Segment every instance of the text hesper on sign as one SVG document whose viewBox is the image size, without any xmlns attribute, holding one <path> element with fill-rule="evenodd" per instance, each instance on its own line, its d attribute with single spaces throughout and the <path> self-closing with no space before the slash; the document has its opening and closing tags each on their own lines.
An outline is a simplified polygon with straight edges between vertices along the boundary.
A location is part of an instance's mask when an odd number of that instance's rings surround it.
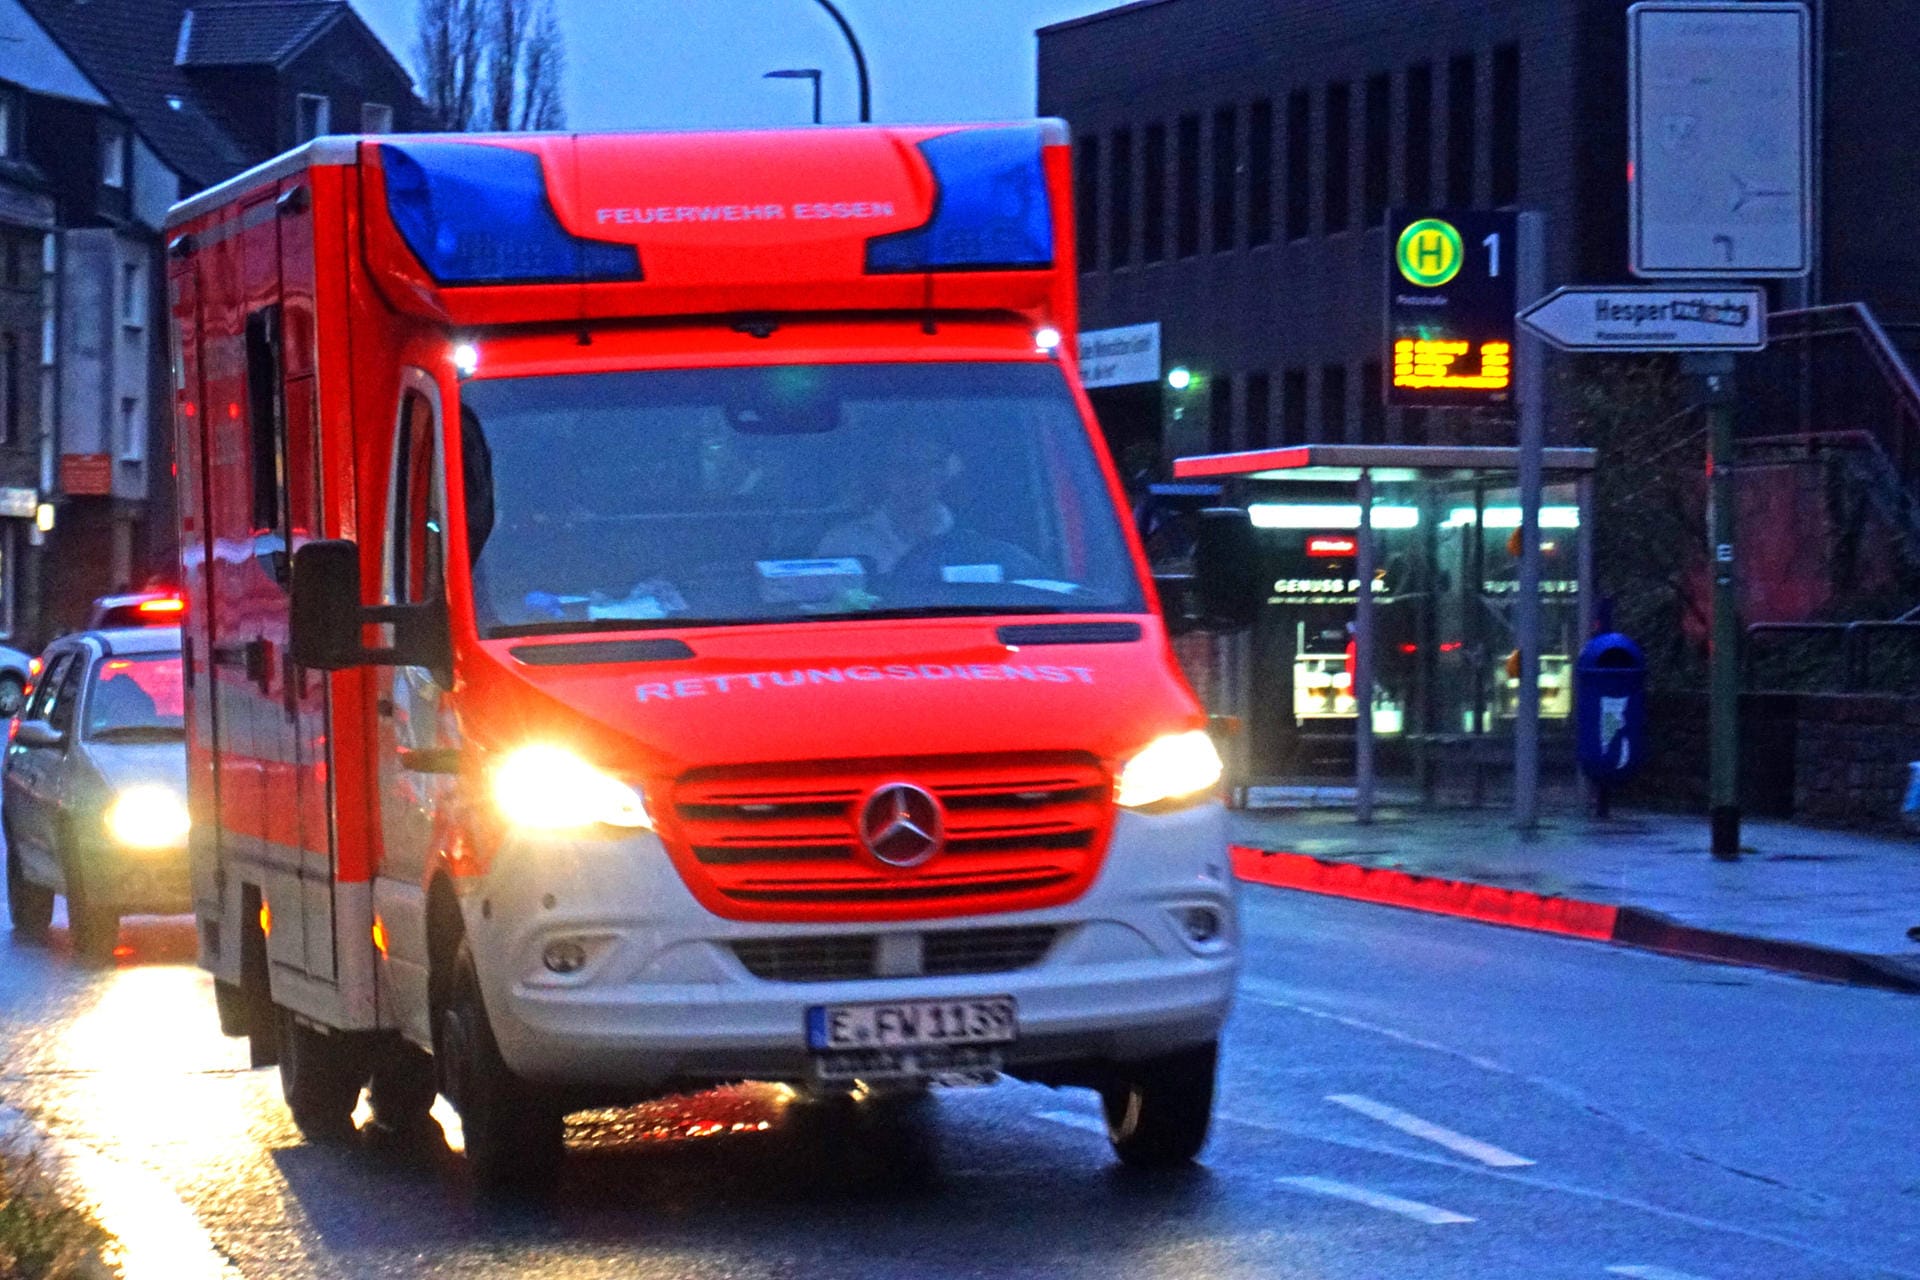
<svg viewBox="0 0 1920 1280">
<path fill-rule="evenodd" d="M 1520 323 L 1559 349 L 1571 351 L 1756 351 L 1765 348 L 1765 292 L 1757 287 L 1695 288 L 1571 286 L 1560 288 L 1518 314 Z"/>
</svg>

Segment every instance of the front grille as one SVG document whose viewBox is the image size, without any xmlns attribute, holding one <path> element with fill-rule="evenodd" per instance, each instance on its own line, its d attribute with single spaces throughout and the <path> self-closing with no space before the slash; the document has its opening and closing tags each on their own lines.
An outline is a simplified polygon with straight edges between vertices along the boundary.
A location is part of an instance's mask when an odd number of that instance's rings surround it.
<svg viewBox="0 0 1920 1280">
<path fill-rule="evenodd" d="M 918 964 L 906 963 L 900 972 L 876 973 L 880 940 L 872 934 L 749 940 L 732 943 L 734 954 L 754 977 L 769 981 L 798 982 L 849 980 L 879 977 L 950 976 L 1009 972 L 1033 967 L 1043 960 L 1060 931 L 1052 925 L 936 931 L 904 937 L 918 944 Z M 913 956 L 916 948 L 906 947 L 905 954 Z"/>
<path fill-rule="evenodd" d="M 1051 947 L 1058 932 L 1054 926 L 1016 926 L 1012 927 L 931 932 L 924 935 L 923 972 L 931 976 L 1006 972 L 1028 968 L 1039 963 Z"/>
<path fill-rule="evenodd" d="M 743 965 L 756 977 L 766 980 L 792 982 L 846 980 L 872 977 L 877 939 L 867 935 L 742 941 L 734 943 L 733 950 Z"/>
<path fill-rule="evenodd" d="M 1082 755 L 897 760 L 880 763 L 701 770 L 677 780 L 662 814 L 661 832 L 691 888 L 717 913 L 741 919 L 907 919 L 1035 908 L 1070 900 L 1092 882 L 1112 822 L 1111 779 L 1098 762 Z M 877 785 L 906 780 L 934 793 L 945 812 L 946 840 L 935 856 L 912 870 L 891 867 L 870 856 L 857 839 L 858 809 Z"/>
</svg>

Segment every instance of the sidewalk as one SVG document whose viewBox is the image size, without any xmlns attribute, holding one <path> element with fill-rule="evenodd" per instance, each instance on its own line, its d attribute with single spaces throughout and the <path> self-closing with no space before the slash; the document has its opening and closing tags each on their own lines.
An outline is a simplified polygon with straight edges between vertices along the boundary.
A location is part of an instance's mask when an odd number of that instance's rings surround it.
<svg viewBox="0 0 1920 1280">
<path fill-rule="evenodd" d="M 1907 934 L 1920 925 L 1920 839 L 1831 831 L 1778 822 L 1751 821 L 1743 829 L 1744 856 L 1736 863 L 1716 862 L 1708 854 L 1705 818 L 1633 813 L 1602 822 L 1574 815 L 1548 817 L 1531 838 L 1516 833 L 1504 808 L 1468 810 L 1388 809 L 1363 828 L 1343 809 L 1272 809 L 1235 812 L 1230 818 L 1236 868 L 1243 880 L 1647 948 L 1707 960 L 1757 965 L 1814 977 L 1920 992 L 1920 943 Z"/>
</svg>

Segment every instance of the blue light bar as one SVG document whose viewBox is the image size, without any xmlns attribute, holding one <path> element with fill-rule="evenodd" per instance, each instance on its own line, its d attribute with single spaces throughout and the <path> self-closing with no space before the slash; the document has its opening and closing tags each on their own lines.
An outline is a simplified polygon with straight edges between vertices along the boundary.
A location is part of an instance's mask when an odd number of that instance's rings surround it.
<svg viewBox="0 0 1920 1280">
<path fill-rule="evenodd" d="M 577 238 L 560 225 L 549 201 L 538 155 L 529 152 L 483 143 L 457 142 L 381 143 L 389 212 L 403 239 L 437 283 L 448 285 L 557 282 L 642 278 L 637 247 Z"/>
<path fill-rule="evenodd" d="M 918 143 L 937 185 L 933 213 L 924 226 L 873 238 L 867 243 L 866 268 L 871 274 L 931 271 L 1044 269 L 1053 266 L 1053 231 L 1049 196 L 1042 163 L 1042 133 L 1039 126 L 1022 126 L 960 130 Z"/>
</svg>

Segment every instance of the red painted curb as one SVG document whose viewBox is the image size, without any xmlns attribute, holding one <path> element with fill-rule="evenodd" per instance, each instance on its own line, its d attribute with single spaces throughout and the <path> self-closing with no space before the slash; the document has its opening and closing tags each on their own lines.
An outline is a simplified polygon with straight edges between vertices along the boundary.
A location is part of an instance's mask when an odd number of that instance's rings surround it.
<svg viewBox="0 0 1920 1280">
<path fill-rule="evenodd" d="M 1909 992 L 1920 992 L 1920 976 L 1887 959 L 1784 940 L 1749 937 L 1690 926 L 1642 909 L 1584 901 L 1317 858 L 1297 853 L 1231 846 L 1234 873 L 1243 881 L 1649 950 L 1684 958 L 1759 967 L 1811 978 Z"/>
<path fill-rule="evenodd" d="M 1603 941 L 1613 941 L 1619 909 L 1615 906 L 1320 859 L 1296 853 L 1233 846 L 1231 850 L 1235 875 L 1246 881 L 1533 930 Z"/>
</svg>

